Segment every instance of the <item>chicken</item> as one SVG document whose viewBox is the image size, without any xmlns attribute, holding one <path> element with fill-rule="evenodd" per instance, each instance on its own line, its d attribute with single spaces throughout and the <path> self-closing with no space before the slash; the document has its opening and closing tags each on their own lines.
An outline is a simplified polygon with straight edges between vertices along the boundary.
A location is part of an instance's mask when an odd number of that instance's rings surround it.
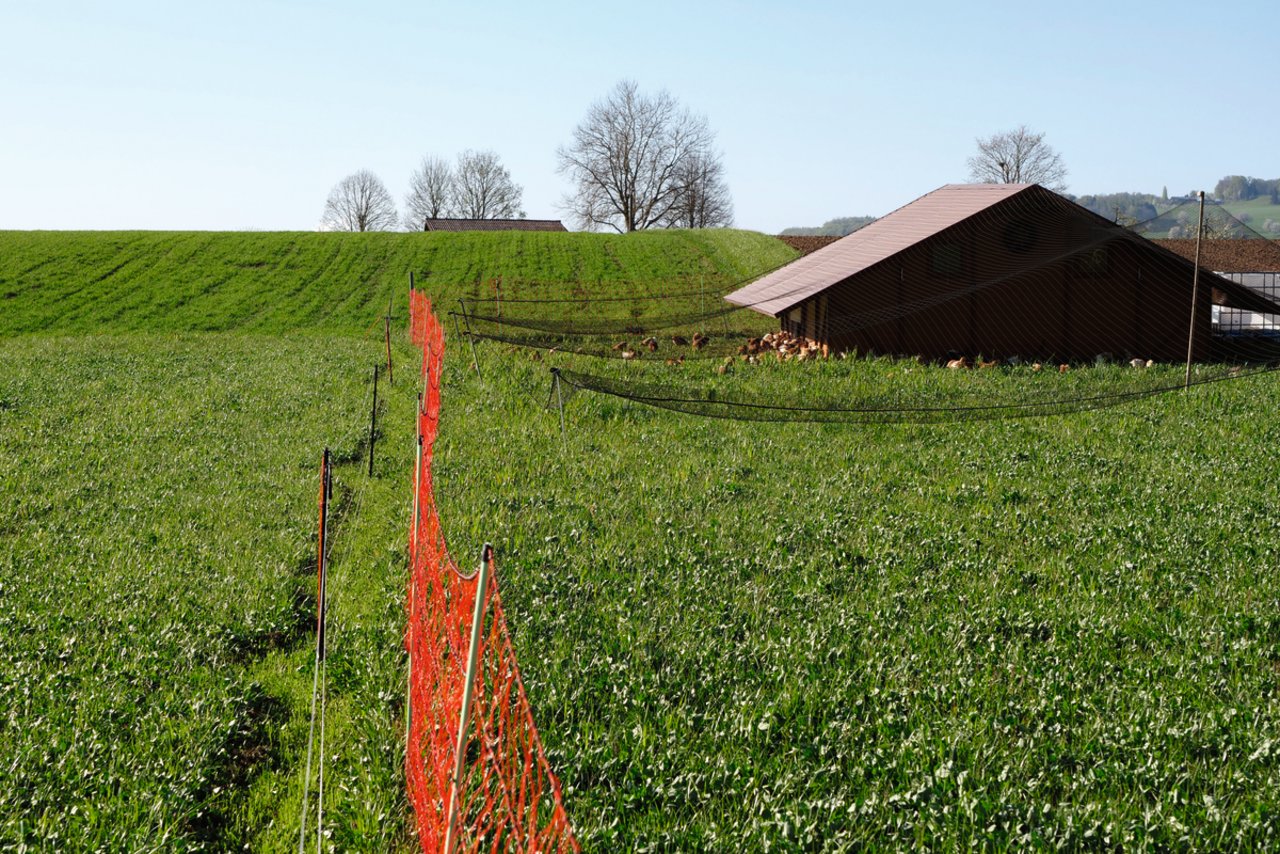
<svg viewBox="0 0 1280 854">
<path fill-rule="evenodd" d="M 612 350 L 616 351 L 620 351 L 624 350 L 628 348 L 628 343 L 625 341 L 621 341 L 612 346 Z"/>
<path fill-rule="evenodd" d="M 642 341 L 641 344 L 642 345 L 652 352 L 656 352 L 658 348 L 658 343 L 655 337 L 651 336 Z"/>
<path fill-rule="evenodd" d="M 946 363 L 946 367 L 949 369 L 966 369 L 970 367 L 967 358 L 962 356 L 961 358 L 951 360 Z"/>
<path fill-rule="evenodd" d="M 671 340 L 673 345 L 680 346 L 686 346 L 690 343 L 687 339 L 679 335 L 674 335 Z"/>
</svg>

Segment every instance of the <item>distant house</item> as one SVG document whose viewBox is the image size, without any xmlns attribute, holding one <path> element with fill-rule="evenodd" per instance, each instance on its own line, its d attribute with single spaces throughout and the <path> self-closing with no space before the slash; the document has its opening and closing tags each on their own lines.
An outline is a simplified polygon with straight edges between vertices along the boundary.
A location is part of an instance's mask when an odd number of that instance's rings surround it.
<svg viewBox="0 0 1280 854">
<path fill-rule="evenodd" d="M 560 220 L 509 219 L 482 219 L 436 218 L 425 220 L 423 231 L 441 231 L 455 232 L 472 231 L 518 231 L 563 232 L 568 231 Z"/>
<path fill-rule="evenodd" d="M 1193 264 L 1184 258 L 1093 213 L 1058 194 L 1034 184 L 967 184 L 944 186 L 829 245 L 812 252 L 728 295 L 726 301 L 778 318 L 783 329 L 818 340 L 834 349 L 944 359 L 958 355 L 1071 361 L 1090 360 L 1099 354 L 1171 361 L 1186 358 L 1192 309 Z M 1214 358 L 1213 305 L 1280 314 L 1280 304 L 1239 283 L 1203 270 L 1195 308 L 1194 359 Z"/>
</svg>

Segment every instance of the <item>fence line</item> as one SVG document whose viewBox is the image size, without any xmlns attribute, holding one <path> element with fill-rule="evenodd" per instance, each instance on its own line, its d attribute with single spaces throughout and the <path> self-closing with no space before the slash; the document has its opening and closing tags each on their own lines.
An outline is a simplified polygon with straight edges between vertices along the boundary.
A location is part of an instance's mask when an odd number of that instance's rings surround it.
<svg viewBox="0 0 1280 854">
<path fill-rule="evenodd" d="M 434 499 L 431 468 L 441 406 L 440 381 L 444 352 L 444 330 L 425 294 L 410 291 L 410 334 L 422 351 L 423 402 L 417 416 L 421 448 L 415 479 L 415 517 L 411 522 L 406 644 L 410 660 L 407 714 L 406 781 L 423 852 L 444 852 L 449 826 L 455 826 L 450 851 L 580 852 L 564 809 L 559 781 L 549 767 L 519 672 L 494 572 L 480 594 L 478 573 L 465 573 L 448 553 Z M 459 736 L 470 637 L 476 614 L 481 615 L 480 648 L 467 729 Z M 457 804 L 456 817 L 449 814 L 451 801 Z M 483 594 L 482 607 L 476 610 L 476 599 Z M 455 779 L 459 753 L 461 773 Z"/>
</svg>

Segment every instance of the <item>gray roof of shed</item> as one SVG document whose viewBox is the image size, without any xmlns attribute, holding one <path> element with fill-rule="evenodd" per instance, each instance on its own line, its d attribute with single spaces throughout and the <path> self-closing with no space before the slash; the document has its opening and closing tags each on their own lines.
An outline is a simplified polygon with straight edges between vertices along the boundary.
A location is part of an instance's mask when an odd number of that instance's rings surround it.
<svg viewBox="0 0 1280 854">
<path fill-rule="evenodd" d="M 425 220 L 424 231 L 550 231 L 563 232 L 567 230 L 560 220 L 508 219 L 475 219 L 453 218 L 437 218 Z"/>
<path fill-rule="evenodd" d="M 1033 184 L 949 184 L 927 194 L 833 243 L 815 251 L 727 295 L 725 299 L 732 304 L 750 308 L 761 313 L 776 316 L 825 289 L 966 219 L 1037 185 Z"/>
</svg>

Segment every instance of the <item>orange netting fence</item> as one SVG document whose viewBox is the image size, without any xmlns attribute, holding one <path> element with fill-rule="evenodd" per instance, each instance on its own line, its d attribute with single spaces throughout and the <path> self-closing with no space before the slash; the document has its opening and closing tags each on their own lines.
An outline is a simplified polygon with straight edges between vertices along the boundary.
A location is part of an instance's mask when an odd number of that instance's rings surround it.
<svg viewBox="0 0 1280 854">
<path fill-rule="evenodd" d="M 440 380 L 444 349 L 443 329 L 425 294 L 410 291 L 410 329 L 413 342 L 423 348 L 423 402 L 419 416 L 420 453 L 415 474 L 414 520 L 411 535 L 406 646 L 410 656 L 409 712 L 406 778 L 423 851 L 579 851 L 563 806 L 559 781 L 551 772 L 539 738 L 511 644 L 496 582 L 489 571 L 464 572 L 448 554 L 433 498 L 431 464 L 440 411 Z M 458 745 L 479 578 L 487 577 L 478 658 L 461 750 Z M 492 566 L 489 548 L 481 559 Z"/>
</svg>

